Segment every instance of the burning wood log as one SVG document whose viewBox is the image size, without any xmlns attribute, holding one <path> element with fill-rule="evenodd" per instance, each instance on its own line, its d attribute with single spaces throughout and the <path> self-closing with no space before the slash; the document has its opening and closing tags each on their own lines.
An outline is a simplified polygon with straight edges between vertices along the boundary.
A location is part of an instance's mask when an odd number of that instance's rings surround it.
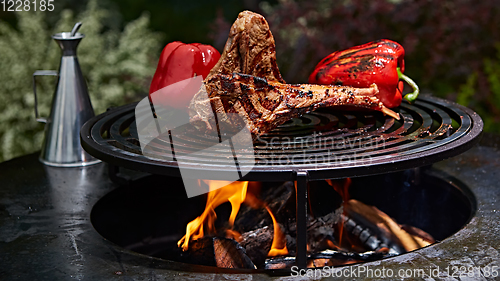
<svg viewBox="0 0 500 281">
<path fill-rule="evenodd" d="M 250 258 L 246 254 L 246 252 L 244 248 L 234 240 L 230 239 L 218 238 L 214 238 L 213 241 L 214 255 L 217 267 L 226 268 L 254 269 L 256 269 L 256 267 Z"/>
<path fill-rule="evenodd" d="M 433 243 L 437 242 L 436 241 L 431 235 L 424 231 L 416 227 L 408 225 L 403 224 L 402 226 L 401 224 L 401 228 L 407 232 L 412 235 L 420 238 L 432 244 Z"/>
<path fill-rule="evenodd" d="M 282 257 L 273 257 L 265 260 L 265 269 L 275 269 L 273 270 L 279 269 L 283 269 L 290 268 L 295 265 L 296 265 L 295 258 L 296 257 L 288 257 L 290 256 L 285 257 L 281 256 Z"/>
<path fill-rule="evenodd" d="M 342 207 L 334 212 L 318 218 L 309 217 L 307 226 L 308 232 L 308 250 L 312 255 L 307 262 L 312 267 L 323 266 L 327 265 L 331 266 L 345 264 L 399 254 L 426 246 L 434 242 L 431 236 L 418 228 L 398 225 L 393 219 L 373 206 L 369 206 L 352 198 L 344 206 L 346 213 L 342 214 Z M 248 255 L 258 267 L 263 266 L 270 269 L 285 268 L 290 264 L 291 259 L 267 258 L 273 236 L 273 229 L 267 226 L 243 233 L 241 244 L 247 251 Z M 287 246 L 291 251 L 290 255 L 294 255 L 294 251 L 296 243 L 295 237 L 296 223 L 293 221 L 282 225 L 287 237 Z M 317 255 L 323 251 L 329 249 L 339 250 L 329 257 Z M 340 224 L 344 226 L 342 246 L 338 244 Z M 410 233 L 404 229 L 411 229 Z"/>
<path fill-rule="evenodd" d="M 197 240 L 192 241 L 188 250 L 181 253 L 181 259 L 186 262 L 196 264 L 210 266 L 216 266 L 214 257 L 213 242 L 213 237 L 204 237 Z"/>
<path fill-rule="evenodd" d="M 359 253 L 340 251 L 327 250 L 308 255 L 307 260 L 307 268 L 315 268 L 327 266 L 337 266 L 357 263 L 378 260 L 390 256 L 390 254 L 378 253 L 373 251 L 369 251 L 364 253 Z M 290 268 L 295 265 L 295 257 L 272 257 L 265 260 L 265 269 L 279 269 Z"/>
<path fill-rule="evenodd" d="M 309 217 L 307 229 L 308 229 L 308 250 L 311 252 L 318 252 L 330 248 L 328 241 L 334 240 L 334 235 L 335 231 L 333 226 L 339 222 L 340 218 L 341 210 L 316 219 Z M 268 255 L 274 235 L 274 229 L 270 227 L 266 226 L 261 228 L 243 233 L 241 244 L 246 250 L 247 254 L 258 267 L 264 264 Z M 295 254 L 294 250 L 296 246 L 296 240 L 295 236 L 296 230 L 296 222 L 293 220 L 287 224 L 280 225 L 286 234 L 286 244 L 288 249 L 290 249 L 290 256 Z"/>
<path fill-rule="evenodd" d="M 271 247 L 273 236 L 272 228 L 266 226 L 261 228 L 251 231 L 246 232 L 242 234 L 242 239 L 241 244 L 246 250 L 247 254 L 255 264 L 259 267 L 264 263 L 268 253 Z"/>
<path fill-rule="evenodd" d="M 182 260 L 186 262 L 210 266 L 216 266 L 222 268 L 249 269 L 257 269 L 251 259 L 247 256 L 244 248 L 234 240 L 220 237 L 205 237 L 200 239 L 192 241 L 188 250 L 182 253 Z"/>
<path fill-rule="evenodd" d="M 287 182 L 279 186 L 261 189 L 263 186 L 244 182 L 229 185 L 210 193 L 207 200 L 207 206 L 204 213 L 188 225 L 187 230 L 193 234 L 194 239 L 188 239 L 188 231 L 185 240 L 179 240 L 179 246 L 184 245 L 182 255 L 186 262 L 228 268 L 288 268 L 294 259 L 296 245 L 295 192 L 293 182 Z M 415 227 L 399 225 L 390 217 L 375 207 L 367 205 L 357 200 L 348 198 L 349 181 L 329 182 L 310 184 L 310 213 L 307 219 L 307 237 L 308 263 L 310 267 L 332 266 L 346 264 L 403 253 L 426 246 L 435 241 L 430 235 Z M 215 229 L 214 221 L 216 217 L 215 208 L 225 202 L 231 202 L 231 213 L 225 227 Z M 206 223 L 211 236 L 201 238 Z M 197 227 L 192 231 L 190 225 L 195 223 Z M 241 202 L 246 204 L 239 213 Z M 341 191 L 341 197 L 333 189 Z M 236 240 L 219 237 L 225 236 Z M 324 199 L 330 196 L 331 200 Z"/>
<path fill-rule="evenodd" d="M 369 206 L 352 198 L 344 204 L 345 215 L 344 224 L 349 232 L 357 237 L 371 250 L 377 250 L 383 247 L 388 247 L 399 253 L 416 250 L 435 242 L 432 236 L 415 227 L 405 227 L 411 231 L 411 233 L 407 232 L 402 226 L 398 224 L 386 214 L 373 206 Z M 376 243 L 375 239 L 377 239 L 381 242 Z M 352 224 L 359 224 L 353 227 Z M 372 237 L 372 241 L 367 241 Z M 354 221 L 354 223 L 348 221 L 350 220 Z M 361 224 L 365 227 L 360 227 Z"/>
<path fill-rule="evenodd" d="M 278 221 L 285 223 L 289 218 L 293 218 L 295 215 L 295 199 L 294 182 L 288 181 L 278 185 L 274 183 L 267 183 L 263 186 L 249 185 L 247 192 L 252 195 L 248 196 L 247 197 L 239 212 L 234 225 L 234 229 L 242 233 L 261 228 L 272 224 L 272 220 L 264 206 L 268 206 L 273 214 L 274 213 Z M 251 200 L 255 201 L 256 198 L 259 202 L 251 202 Z"/>
</svg>

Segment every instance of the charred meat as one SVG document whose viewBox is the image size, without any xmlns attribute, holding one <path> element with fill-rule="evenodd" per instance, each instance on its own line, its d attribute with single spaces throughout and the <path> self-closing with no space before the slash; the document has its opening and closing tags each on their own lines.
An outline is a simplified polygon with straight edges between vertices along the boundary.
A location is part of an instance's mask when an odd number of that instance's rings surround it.
<svg viewBox="0 0 500 281">
<path fill-rule="evenodd" d="M 208 129 L 212 129 L 209 120 L 214 114 L 220 116 L 219 121 L 232 122 L 226 117 L 228 113 L 238 113 L 252 134 L 254 141 L 260 135 L 269 131 L 289 120 L 321 107 L 342 107 L 349 106 L 381 111 L 399 120 L 399 115 L 385 107 L 377 96 L 378 90 L 375 84 L 368 88 L 357 88 L 342 86 L 327 86 L 308 84 L 286 84 L 282 78 L 276 63 L 276 58 L 274 40 L 266 20 L 259 14 L 246 11 L 241 13 L 231 28 L 228 39 L 221 58 L 204 81 L 204 89 L 199 91 L 192 99 L 189 106 L 191 122 L 204 122 Z"/>
</svg>

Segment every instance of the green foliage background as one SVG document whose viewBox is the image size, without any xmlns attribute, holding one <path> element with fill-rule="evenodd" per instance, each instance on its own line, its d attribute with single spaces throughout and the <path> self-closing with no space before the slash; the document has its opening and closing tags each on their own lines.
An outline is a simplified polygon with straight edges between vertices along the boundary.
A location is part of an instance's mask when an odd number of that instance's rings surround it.
<svg viewBox="0 0 500 281">
<path fill-rule="evenodd" d="M 77 53 L 82 70 L 86 78 L 94 109 L 97 114 L 102 113 L 107 107 L 122 105 L 138 100 L 147 93 L 151 77 L 154 73 L 162 43 L 162 35 L 149 29 L 149 16 L 144 14 L 126 24 L 123 29 L 109 25 L 117 15 L 109 10 L 99 6 L 97 0 L 92 0 L 80 14 L 76 15 L 70 10 L 62 10 L 55 25 L 50 28 L 50 14 L 45 12 L 20 12 L 16 14 L 17 20 L 16 29 L 0 19 L 0 161 L 39 150 L 43 139 L 43 124 L 37 123 L 34 117 L 34 98 L 32 84 L 32 75 L 35 70 L 58 70 L 61 52 L 51 35 L 63 31 L 70 31 L 75 23 L 79 21 L 83 22 L 80 32 L 86 35 L 79 45 Z M 48 116 L 56 82 L 54 77 L 39 77 L 37 84 L 39 111 L 42 116 Z"/>
<path fill-rule="evenodd" d="M 497 54 L 495 58 L 484 58 L 482 69 L 475 71 L 469 75 L 465 83 L 460 85 L 457 94 L 457 102 L 463 105 L 473 108 L 482 118 L 484 122 L 484 131 L 496 133 L 500 133 L 500 44 L 496 44 Z M 477 98 L 477 92 L 483 92 L 482 98 Z"/>
</svg>

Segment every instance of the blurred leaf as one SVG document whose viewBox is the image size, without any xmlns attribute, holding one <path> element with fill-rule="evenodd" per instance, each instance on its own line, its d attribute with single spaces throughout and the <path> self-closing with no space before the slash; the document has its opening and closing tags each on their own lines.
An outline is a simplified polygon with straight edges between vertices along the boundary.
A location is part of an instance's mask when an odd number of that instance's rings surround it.
<svg viewBox="0 0 500 281">
<path fill-rule="evenodd" d="M 154 73 L 161 48 L 162 35 L 149 30 L 149 16 L 145 14 L 125 25 L 124 30 L 116 29 L 117 25 L 107 26 L 106 23 L 117 22 L 109 18 L 117 16 L 116 12 L 111 12 L 101 7 L 96 0 L 90 0 L 84 12 L 78 15 L 69 10 L 62 11 L 59 20 L 53 29 L 48 28 L 46 13 L 28 12 L 17 13 L 17 25 L 15 29 L 0 19 L 0 86 L 0 100 L 0 161 L 39 150 L 43 140 L 43 125 L 36 122 L 34 116 L 34 104 L 32 75 L 36 69 L 58 69 L 61 52 L 58 46 L 51 38 L 52 34 L 70 30 L 77 21 L 83 22 L 80 32 L 86 35 L 78 47 L 78 57 L 83 74 L 86 78 L 92 103 L 96 114 L 102 113 L 107 107 L 122 105 L 138 100 L 148 92 L 150 80 Z M 52 97 L 56 86 L 56 80 L 52 77 L 38 77 L 37 82 L 38 103 L 41 116 L 49 116 Z"/>
<path fill-rule="evenodd" d="M 477 73 L 474 73 L 469 76 L 466 83 L 463 85 L 461 85 L 458 94 L 457 99 L 457 103 L 458 103 L 465 106 L 469 106 L 474 97 L 476 90 L 477 77 Z"/>
</svg>

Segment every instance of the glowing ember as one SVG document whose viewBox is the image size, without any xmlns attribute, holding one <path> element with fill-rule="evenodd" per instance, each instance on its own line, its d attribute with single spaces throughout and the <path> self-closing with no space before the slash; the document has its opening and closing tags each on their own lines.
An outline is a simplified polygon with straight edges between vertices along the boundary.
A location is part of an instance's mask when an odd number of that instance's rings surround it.
<svg viewBox="0 0 500 281">
<path fill-rule="evenodd" d="M 247 190 L 248 182 L 227 182 L 227 185 L 220 181 L 212 181 L 204 180 L 204 182 L 208 184 L 211 191 L 208 194 L 208 196 L 205 210 L 201 215 L 187 225 L 186 229 L 186 233 L 178 242 L 178 246 L 182 248 L 185 252 L 189 247 L 189 241 L 201 238 L 205 235 L 204 230 L 204 226 L 206 222 L 209 234 L 215 233 L 214 224 L 217 217 L 214 209 L 225 202 L 230 202 L 232 207 L 231 214 L 230 213 L 229 223 L 231 227 L 234 225 L 234 221 L 242 203 L 245 199 Z M 217 189 L 213 188 L 219 186 L 224 186 Z"/>
</svg>

